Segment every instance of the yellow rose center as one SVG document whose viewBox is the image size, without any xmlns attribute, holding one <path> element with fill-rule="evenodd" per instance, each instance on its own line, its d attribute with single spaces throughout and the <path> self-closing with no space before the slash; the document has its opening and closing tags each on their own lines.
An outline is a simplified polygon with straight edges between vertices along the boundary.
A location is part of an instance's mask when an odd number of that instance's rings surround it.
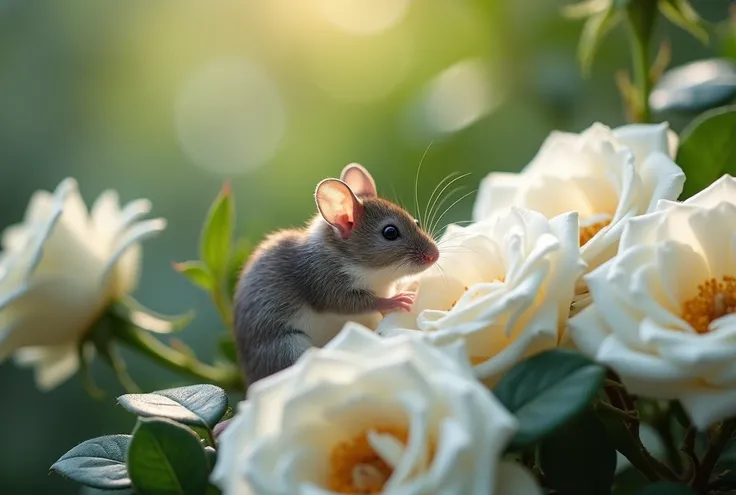
<svg viewBox="0 0 736 495">
<path fill-rule="evenodd" d="M 338 493 L 361 494 L 376 494 L 381 492 L 384 485 L 393 473 L 393 468 L 382 459 L 372 447 L 368 439 L 368 430 L 364 430 L 357 435 L 334 446 L 331 453 L 330 462 L 330 473 L 328 489 Z M 385 427 L 377 427 L 369 430 L 384 434 L 389 434 L 405 445 L 408 441 L 408 432 L 407 428 Z"/>
<path fill-rule="evenodd" d="M 579 245 L 582 246 L 588 242 L 602 229 L 610 224 L 611 220 L 602 220 L 604 221 L 597 222 L 579 229 Z"/>
<path fill-rule="evenodd" d="M 699 333 L 707 333 L 711 322 L 723 316 L 736 312 L 736 277 L 730 276 L 724 276 L 720 282 L 713 278 L 698 286 L 698 295 L 682 303 L 682 318 L 686 321 Z"/>
</svg>

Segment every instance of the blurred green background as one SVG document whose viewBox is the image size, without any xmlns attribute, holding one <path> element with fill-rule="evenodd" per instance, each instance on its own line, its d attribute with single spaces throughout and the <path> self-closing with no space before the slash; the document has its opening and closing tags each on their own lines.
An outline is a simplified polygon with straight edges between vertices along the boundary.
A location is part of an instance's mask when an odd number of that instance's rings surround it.
<svg viewBox="0 0 736 495">
<path fill-rule="evenodd" d="M 208 207 L 226 177 L 231 179 L 237 205 L 238 233 L 256 241 L 268 230 L 300 224 L 314 213 L 313 188 L 321 178 L 336 175 L 348 162 L 357 161 L 371 169 L 383 194 L 411 206 L 418 162 L 431 141 L 418 186 L 423 202 L 440 179 L 453 171 L 474 173 L 465 183 L 472 190 L 483 175 L 493 170 L 518 170 L 526 164 L 552 128 L 579 131 L 598 120 L 614 127 L 625 121 L 614 79 L 615 71 L 628 67 L 626 32 L 620 27 L 603 43 L 589 79 L 582 79 L 575 57 L 581 22 L 568 22 L 559 15 L 561 1 L 519 0 L 184 0 L 170 1 L 114 0 L 0 0 L 0 229 L 21 219 L 31 192 L 40 188 L 51 190 L 66 176 L 76 177 L 88 206 L 105 188 L 119 189 L 123 202 L 142 197 L 153 200 L 153 215 L 168 219 L 167 231 L 145 245 L 144 272 L 136 297 L 155 311 L 174 313 L 194 308 L 199 317 L 179 335 L 204 360 L 212 360 L 219 321 L 206 296 L 173 271 L 170 262 L 196 258 L 198 232 Z M 0 493 L 79 493 L 79 486 L 48 473 L 48 467 L 69 448 L 90 437 L 131 430 L 135 418 L 115 405 L 115 397 L 123 392 L 109 369 L 97 364 L 94 377 L 109 393 L 103 402 L 86 397 L 78 376 L 45 395 L 35 390 L 31 373 L 8 362 L 0 366 L 2 448 L 4 460 L 0 465 Z M 674 65 L 708 56 L 735 56 L 734 42 L 722 33 L 706 47 L 672 25 L 659 20 L 656 38 L 671 40 Z M 144 360 L 125 352 L 133 377 L 148 390 L 188 383 Z M 728 17 L 729 0 L 700 0 L 692 3 L 706 20 L 721 21 Z M 469 219 L 472 198 L 459 204 L 446 218 L 452 220 Z M 665 116 L 678 131 L 687 119 Z"/>
</svg>

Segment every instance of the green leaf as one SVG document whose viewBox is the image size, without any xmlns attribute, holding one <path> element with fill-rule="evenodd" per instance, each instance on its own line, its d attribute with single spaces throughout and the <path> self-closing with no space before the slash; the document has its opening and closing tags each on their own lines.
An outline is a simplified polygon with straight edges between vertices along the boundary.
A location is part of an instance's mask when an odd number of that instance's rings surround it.
<svg viewBox="0 0 736 495">
<path fill-rule="evenodd" d="M 563 16 L 570 19 L 578 19 L 588 17 L 606 10 L 612 6 L 614 0 L 585 0 L 580 2 L 563 6 L 562 11 Z"/>
<path fill-rule="evenodd" d="M 587 406 L 600 387 L 605 375 L 605 369 L 578 353 L 568 350 L 556 349 L 538 354 L 513 366 L 498 383 L 493 392 L 503 405 L 519 419 L 519 429 L 512 443 L 512 448 L 526 447 L 535 443 L 570 420 Z"/>
<path fill-rule="evenodd" d="M 166 334 L 186 327 L 194 318 L 194 310 L 180 315 L 164 315 L 147 308 L 130 296 L 126 296 L 114 308 L 115 312 L 125 320 L 140 328 L 153 333 Z"/>
<path fill-rule="evenodd" d="M 224 414 L 228 405 L 228 397 L 223 389 L 209 384 L 203 384 L 156 391 L 148 394 L 126 394 L 118 398 L 119 403 L 127 410 L 144 417 L 160 417 L 169 418 L 182 423 L 212 428 Z"/>
<path fill-rule="evenodd" d="M 622 19 L 621 12 L 612 5 L 605 10 L 590 16 L 584 24 L 578 46 L 578 57 L 584 77 L 589 75 L 594 58 L 599 46 L 605 37 Z"/>
<path fill-rule="evenodd" d="M 216 282 L 206 264 L 200 261 L 185 261 L 187 262 L 174 263 L 174 269 L 185 276 L 193 284 L 198 287 L 203 289 L 208 292 L 211 292 L 215 286 Z"/>
<path fill-rule="evenodd" d="M 704 44 L 708 43 L 709 37 L 705 22 L 697 13 L 688 0 L 659 0 L 658 4 L 660 12 L 671 22 L 690 33 L 693 36 Z"/>
<path fill-rule="evenodd" d="M 606 430 L 597 417 L 591 411 L 587 411 L 571 422 L 564 426 L 541 442 L 538 454 L 540 466 L 550 487 L 568 495 L 609 495 L 614 478 L 616 463 L 616 452 L 608 437 Z"/>
<path fill-rule="evenodd" d="M 695 495 L 695 492 L 688 487 L 684 485 L 671 482 L 656 482 L 658 483 L 651 484 L 641 488 L 636 492 L 636 495 Z"/>
<path fill-rule="evenodd" d="M 213 470 L 216 463 L 217 457 L 217 453 L 216 449 L 210 446 L 207 446 L 204 448 L 210 472 Z"/>
<path fill-rule="evenodd" d="M 157 495 L 182 494 L 202 495 L 205 491 L 208 483 L 208 464 L 204 450 L 197 437 L 189 428 L 164 418 L 140 418 L 134 430 L 127 457 L 127 464 L 133 486 L 137 493 Z"/>
<path fill-rule="evenodd" d="M 78 445 L 70 450 L 51 466 L 51 470 L 78 483 L 100 489 L 121 489 L 130 487 L 131 483 L 125 464 L 126 455 L 131 439 L 131 435 L 111 435 L 90 439 Z"/>
<path fill-rule="evenodd" d="M 223 185 L 220 193 L 211 206 L 200 237 L 200 259 L 206 264 L 216 280 L 225 275 L 230 255 L 234 221 L 234 206 L 229 181 Z"/>
<path fill-rule="evenodd" d="M 676 161 L 687 177 L 681 199 L 685 199 L 704 189 L 725 174 L 736 175 L 736 110 L 736 106 L 729 106 L 716 109 L 705 112 L 699 116 L 683 131 Z"/>
<path fill-rule="evenodd" d="M 238 360 L 236 348 L 234 341 L 230 335 L 226 335 L 220 339 L 218 343 L 218 347 L 221 354 L 230 362 L 234 364 L 238 364 Z"/>
</svg>

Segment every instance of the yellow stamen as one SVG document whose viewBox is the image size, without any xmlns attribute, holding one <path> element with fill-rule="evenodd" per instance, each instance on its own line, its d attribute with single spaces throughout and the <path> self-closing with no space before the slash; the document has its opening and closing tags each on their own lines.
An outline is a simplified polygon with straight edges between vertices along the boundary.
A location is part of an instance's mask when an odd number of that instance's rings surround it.
<svg viewBox="0 0 736 495">
<path fill-rule="evenodd" d="M 336 493 L 365 494 L 379 494 L 393 472 L 393 468 L 384 461 L 373 449 L 368 439 L 368 431 L 374 431 L 380 434 L 389 434 L 405 445 L 408 441 L 408 432 L 407 428 L 387 427 L 378 426 L 362 432 L 351 438 L 339 443 L 332 449 L 330 461 L 330 474 L 328 489 Z"/>
<path fill-rule="evenodd" d="M 736 277 L 730 276 L 724 276 L 720 282 L 713 278 L 698 286 L 698 294 L 682 304 L 682 318 L 686 321 L 699 333 L 707 333 L 711 322 L 723 316 L 736 312 Z"/>
<path fill-rule="evenodd" d="M 602 229 L 610 224 L 610 220 L 604 220 L 584 227 L 580 227 L 579 232 L 579 245 L 582 246 L 588 242 Z"/>
</svg>

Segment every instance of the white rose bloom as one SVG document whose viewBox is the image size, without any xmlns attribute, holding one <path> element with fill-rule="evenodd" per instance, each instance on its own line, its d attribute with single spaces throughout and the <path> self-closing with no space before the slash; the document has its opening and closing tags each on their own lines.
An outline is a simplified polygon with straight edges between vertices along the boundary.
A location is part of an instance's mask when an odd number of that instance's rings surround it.
<svg viewBox="0 0 736 495">
<path fill-rule="evenodd" d="M 524 467 L 499 459 L 517 428 L 517 421 L 474 376 L 461 342 L 444 351 L 415 338 L 383 339 L 356 323 L 348 323 L 338 335 L 322 349 L 310 349 L 290 368 L 253 384 L 248 391 L 248 398 L 238 405 L 236 415 L 219 438 L 218 460 L 211 478 L 227 495 L 328 495 L 336 493 L 362 493 L 416 495 L 456 494 L 537 495 L 542 493 L 531 474 Z"/>
<path fill-rule="evenodd" d="M 535 211 L 510 208 L 489 219 L 463 227 L 450 225 L 439 242 L 441 255 L 436 267 L 424 273 L 414 282 L 417 292 L 411 312 L 394 312 L 385 316 L 376 329 L 380 335 L 389 336 L 421 330 L 425 338 L 438 345 L 443 345 L 458 339 L 464 339 L 477 376 L 490 386 L 511 366 L 528 356 L 558 346 L 562 340 L 576 281 L 584 270 L 577 242 L 578 235 L 577 212 L 564 213 L 550 220 Z"/>
<path fill-rule="evenodd" d="M 581 351 L 616 371 L 627 388 L 634 394 L 662 399 L 678 399 L 697 427 L 703 429 L 724 418 L 736 414 L 736 244 L 736 179 L 725 175 L 705 190 L 682 203 L 662 201 L 655 212 L 631 220 L 624 229 L 617 256 L 585 277 L 594 302 L 570 321 L 571 336 Z"/>
<path fill-rule="evenodd" d="M 139 222 L 140 217 L 150 211 L 150 203 L 146 200 L 137 200 L 120 209 L 115 191 L 106 191 L 98 198 L 89 214 L 73 179 L 65 179 L 53 193 L 38 191 L 32 196 L 23 222 L 6 228 L 0 240 L 0 363 L 14 354 L 17 364 L 34 367 L 37 386 L 43 390 L 49 390 L 72 376 L 79 367 L 78 345 L 81 339 L 111 302 L 132 291 L 136 286 L 141 255 L 139 241 L 162 230 L 165 225 L 164 220 L 158 219 Z"/>
<path fill-rule="evenodd" d="M 583 258 L 590 271 L 615 255 L 625 219 L 653 211 L 660 199 L 675 200 L 682 191 L 685 177 L 681 169 L 673 161 L 678 145 L 677 135 L 664 123 L 651 125 L 639 124 L 623 126 L 613 130 L 603 124 L 595 123 L 580 134 L 556 131 L 549 135 L 532 161 L 519 173 L 492 173 L 482 179 L 473 212 L 474 221 L 481 220 L 508 206 L 516 206 L 541 212 L 548 218 L 570 211 L 577 211 L 580 216 L 580 230 L 579 241 Z M 582 309 L 590 300 L 584 283 L 578 283 L 575 307 Z"/>
</svg>

